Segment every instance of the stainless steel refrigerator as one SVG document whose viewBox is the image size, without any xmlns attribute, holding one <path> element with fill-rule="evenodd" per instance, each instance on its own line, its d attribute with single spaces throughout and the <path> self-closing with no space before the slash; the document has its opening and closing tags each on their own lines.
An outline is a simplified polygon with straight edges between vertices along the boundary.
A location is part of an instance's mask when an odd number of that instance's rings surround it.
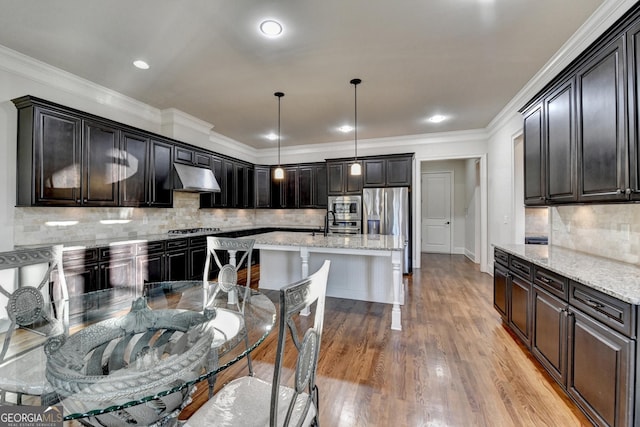
<svg viewBox="0 0 640 427">
<path fill-rule="evenodd" d="M 362 210 L 363 214 L 362 222 L 363 234 L 372 234 L 403 235 L 405 242 L 403 269 L 404 274 L 410 273 L 412 268 L 411 261 L 411 228 L 410 205 L 408 188 L 404 187 L 396 187 L 392 188 L 367 188 L 363 189 L 363 206 Z"/>
</svg>

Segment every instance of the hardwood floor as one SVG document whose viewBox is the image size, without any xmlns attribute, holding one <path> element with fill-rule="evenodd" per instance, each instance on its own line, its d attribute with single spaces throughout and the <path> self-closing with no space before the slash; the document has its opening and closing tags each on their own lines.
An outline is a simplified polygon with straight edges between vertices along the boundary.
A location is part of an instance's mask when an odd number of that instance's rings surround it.
<svg viewBox="0 0 640 427">
<path fill-rule="evenodd" d="M 406 304 L 403 308 L 402 331 L 390 331 L 391 305 L 327 298 L 325 321 L 317 381 L 320 392 L 320 424 L 328 427 L 371 426 L 591 426 L 589 422 L 541 367 L 501 324 L 500 317 L 492 306 L 492 276 L 478 272 L 478 267 L 463 256 L 422 254 L 422 270 L 416 270 L 412 277 L 405 277 Z M 254 367 L 257 376 L 270 380 L 275 353 L 277 330 L 253 353 Z M 240 362 L 218 377 L 217 387 L 247 372 L 245 363 Z M 206 399 L 207 387 L 203 384 L 196 393 L 193 403 L 183 411 L 181 418 L 187 417 Z M 269 295 L 277 299 L 277 292 Z"/>
</svg>

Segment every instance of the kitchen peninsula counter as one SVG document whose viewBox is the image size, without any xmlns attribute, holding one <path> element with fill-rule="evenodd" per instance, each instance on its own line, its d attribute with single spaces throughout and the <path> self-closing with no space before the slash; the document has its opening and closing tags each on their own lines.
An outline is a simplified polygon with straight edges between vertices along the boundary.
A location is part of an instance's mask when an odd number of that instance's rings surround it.
<svg viewBox="0 0 640 427">
<path fill-rule="evenodd" d="M 279 231 L 248 236 L 256 241 L 254 247 L 260 250 L 260 287 L 266 289 L 276 289 L 305 277 L 319 268 L 325 259 L 331 260 L 331 265 L 327 290 L 328 296 L 392 304 L 391 329 L 401 330 L 401 314 L 400 307 L 404 302 L 404 291 L 402 285 L 402 261 L 404 246 L 404 239 L 398 236 L 384 235 L 331 235 L 325 236 L 321 233 L 300 233 Z"/>
</svg>

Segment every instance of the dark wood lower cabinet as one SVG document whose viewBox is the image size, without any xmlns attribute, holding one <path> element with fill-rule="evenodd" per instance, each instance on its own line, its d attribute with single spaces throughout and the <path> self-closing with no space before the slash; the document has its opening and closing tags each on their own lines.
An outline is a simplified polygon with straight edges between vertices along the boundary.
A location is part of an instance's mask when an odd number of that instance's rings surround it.
<svg viewBox="0 0 640 427">
<path fill-rule="evenodd" d="M 567 336 L 567 303 L 534 285 L 533 292 L 533 328 L 531 350 L 534 355 L 557 382 L 561 384 L 566 384 Z"/>
<path fill-rule="evenodd" d="M 508 270 L 496 262 L 494 265 L 494 307 L 501 315 L 504 321 L 507 321 L 508 315 L 508 309 L 507 305 L 508 299 Z"/>
<path fill-rule="evenodd" d="M 530 333 L 531 327 L 530 312 L 532 287 L 531 283 L 513 274 L 510 279 L 510 310 L 509 323 L 513 330 L 526 345 L 530 347 Z"/>
<path fill-rule="evenodd" d="M 630 427 L 638 425 L 640 414 L 636 414 L 636 366 L 638 362 L 636 351 L 636 318 L 637 306 L 622 301 L 534 265 L 533 284 L 519 276 L 517 271 L 513 271 L 499 263 L 497 256 L 494 265 L 494 306 L 513 333 L 530 347 L 530 351 L 549 373 L 561 386 L 583 412 L 598 426 Z M 510 266 L 529 265 L 527 261 L 510 254 L 508 258 Z"/>
<path fill-rule="evenodd" d="M 635 342 L 576 310 L 569 312 L 569 359 L 567 385 L 567 391 L 589 417 L 599 425 L 616 426 L 624 426 L 633 425 L 633 395 L 635 374 L 634 370 L 635 362 Z"/>
</svg>

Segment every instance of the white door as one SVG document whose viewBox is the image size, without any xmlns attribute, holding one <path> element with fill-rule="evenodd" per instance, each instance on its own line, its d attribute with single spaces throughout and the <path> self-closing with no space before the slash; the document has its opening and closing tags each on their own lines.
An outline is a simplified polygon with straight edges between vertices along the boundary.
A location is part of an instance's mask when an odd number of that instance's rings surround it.
<svg viewBox="0 0 640 427">
<path fill-rule="evenodd" d="M 422 224 L 422 239 L 421 252 L 451 253 L 451 222 L 452 172 L 440 172 L 438 173 L 423 173 L 421 178 L 422 194 L 421 200 Z"/>
</svg>

